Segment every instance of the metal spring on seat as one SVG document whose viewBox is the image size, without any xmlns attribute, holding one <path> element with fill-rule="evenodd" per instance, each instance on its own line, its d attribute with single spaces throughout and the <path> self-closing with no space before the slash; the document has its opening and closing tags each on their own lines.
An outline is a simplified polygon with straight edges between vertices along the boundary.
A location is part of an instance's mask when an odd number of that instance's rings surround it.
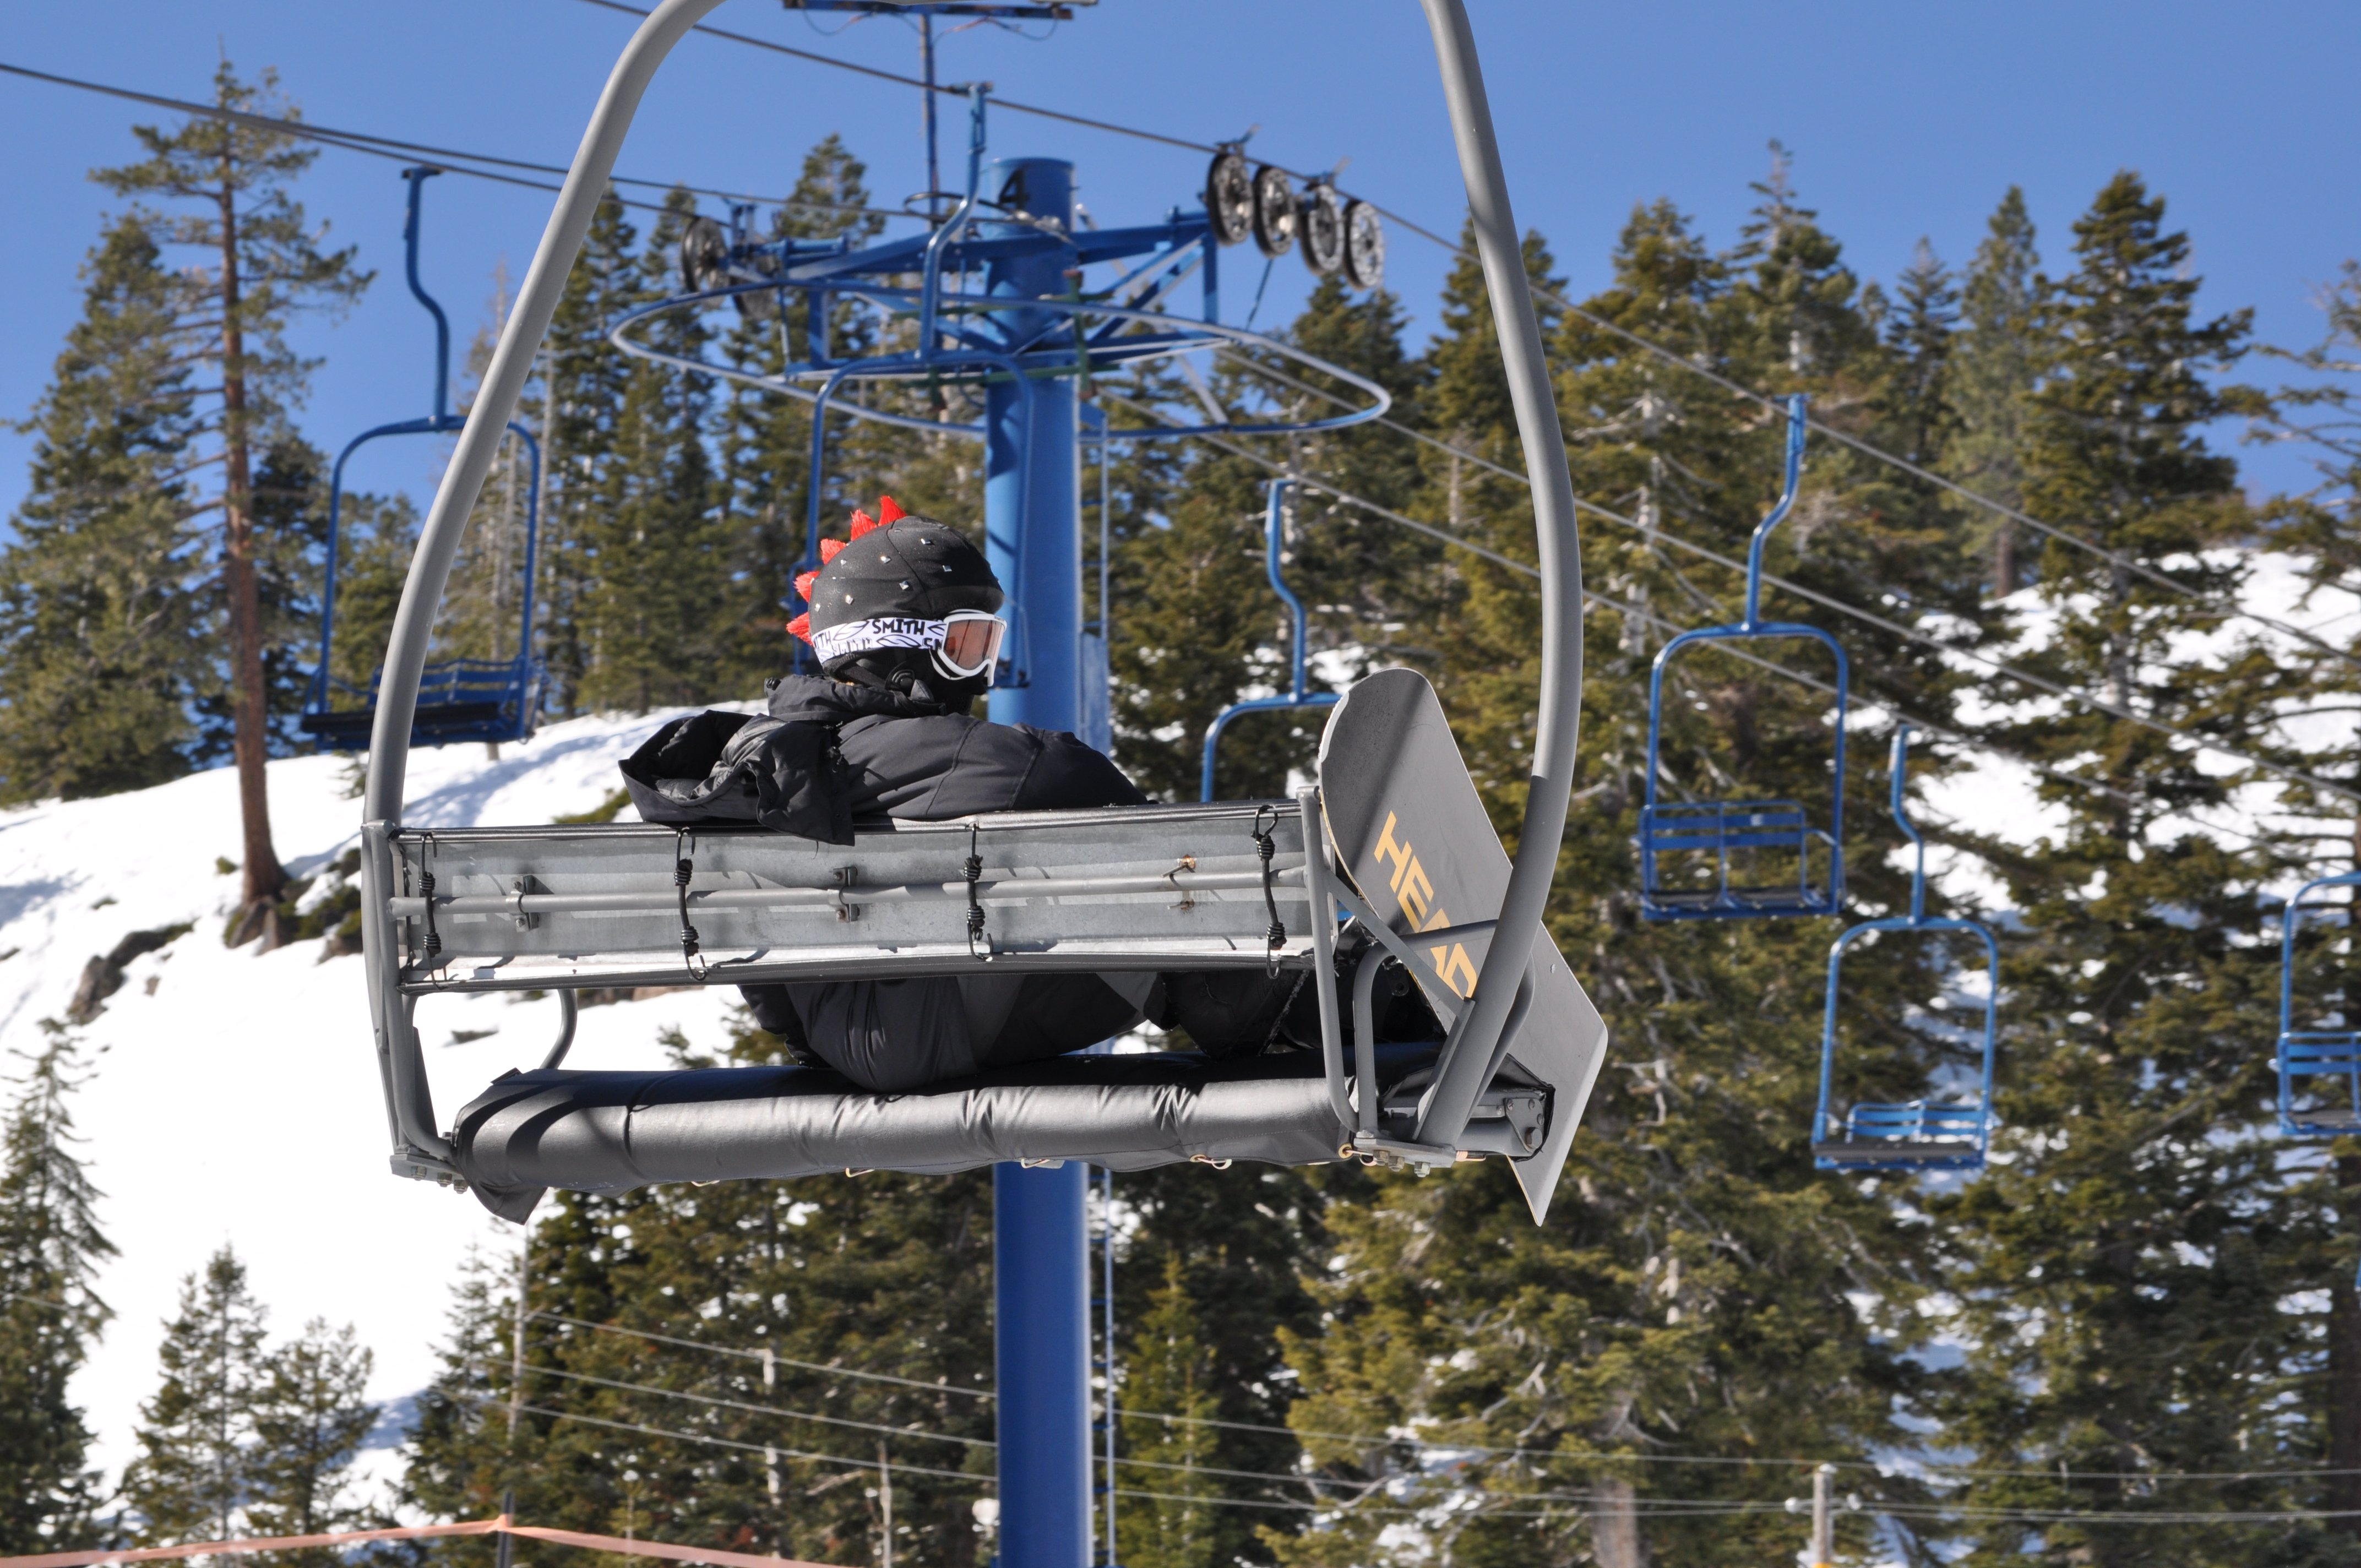
<svg viewBox="0 0 2361 1568">
<path fill-rule="evenodd" d="M 686 900 L 694 872 L 694 862 L 686 851 L 693 847 L 689 834 L 676 834 L 676 850 L 679 853 L 674 872 L 680 924 L 680 937 L 685 964 L 692 979 L 700 981 L 705 978 L 706 969 L 699 959 L 700 938 L 697 930 L 690 922 Z"/>
<path fill-rule="evenodd" d="M 1275 852 L 1273 834 L 1278 817 L 1277 811 L 1268 806 L 1257 806 L 1250 833 L 1260 861 L 1262 891 L 1268 918 L 1266 934 L 1267 952 L 1267 974 L 1274 979 L 1279 971 L 1279 954 L 1287 941 L 1286 928 L 1277 911 L 1273 888 L 1273 862 Z M 1264 827 L 1263 818 L 1266 812 L 1270 814 L 1270 827 Z"/>
<path fill-rule="evenodd" d="M 434 921 L 434 896 L 435 889 L 435 878 L 432 873 L 422 869 L 419 878 L 426 927 L 424 951 L 430 962 L 440 953 L 441 940 Z"/>
<path fill-rule="evenodd" d="M 972 822 L 970 850 L 962 869 L 967 889 L 966 931 L 970 954 L 983 961 L 990 961 L 990 951 L 977 952 L 977 941 L 985 934 L 985 915 L 978 899 L 978 888 L 983 870 L 983 863 L 977 846 L 977 828 Z"/>
<path fill-rule="evenodd" d="M 426 931 L 423 949 L 430 965 L 438 958 L 442 945 L 435 923 L 434 898 L 436 883 L 434 876 L 426 867 L 426 861 L 436 847 L 432 833 L 420 834 L 421 852 L 419 883 L 423 905 Z"/>
</svg>

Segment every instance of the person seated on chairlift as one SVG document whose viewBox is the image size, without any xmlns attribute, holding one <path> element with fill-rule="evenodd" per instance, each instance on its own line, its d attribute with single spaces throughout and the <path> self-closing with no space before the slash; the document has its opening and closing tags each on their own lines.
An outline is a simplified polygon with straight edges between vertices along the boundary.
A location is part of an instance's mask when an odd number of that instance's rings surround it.
<svg viewBox="0 0 2361 1568">
<path fill-rule="evenodd" d="M 766 681 L 766 715 L 711 711 L 666 725 L 621 766 L 642 818 L 664 823 L 741 819 L 826 842 L 851 844 L 854 828 L 891 817 L 928 821 L 995 811 L 1073 809 L 1143 804 L 1148 799 L 1108 758 L 1071 734 L 976 718 L 970 708 L 991 686 L 1007 630 L 1002 588 L 984 556 L 957 530 L 883 499 L 876 519 L 856 511 L 848 542 L 822 541 L 823 565 L 796 584 L 810 608 L 787 628 L 812 647 L 825 676 L 789 674 Z M 897 1091 L 1084 1048 L 1148 1022 L 1183 1029 L 1202 1051 L 1224 1058 L 1318 1043 L 1317 999 L 1305 970 L 1155 973 L 1038 973 L 753 985 L 740 988 L 756 1021 L 806 1064 L 824 1064 L 869 1091 Z"/>
</svg>

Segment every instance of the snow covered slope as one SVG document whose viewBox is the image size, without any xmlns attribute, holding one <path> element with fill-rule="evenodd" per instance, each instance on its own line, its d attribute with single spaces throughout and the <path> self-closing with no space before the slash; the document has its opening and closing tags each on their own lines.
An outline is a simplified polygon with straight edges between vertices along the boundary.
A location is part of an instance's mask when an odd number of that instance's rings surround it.
<svg viewBox="0 0 2361 1568">
<path fill-rule="evenodd" d="M 131 932 L 193 921 L 190 933 L 126 965 L 125 983 L 80 1033 L 92 1079 L 73 1103 L 109 1233 L 121 1253 L 99 1284 L 118 1316 L 74 1392 L 101 1437 L 98 1459 L 113 1475 L 126 1457 L 138 1403 L 154 1391 L 157 1345 L 181 1279 L 225 1241 L 236 1247 L 280 1334 L 315 1316 L 352 1324 L 378 1356 L 373 1397 L 400 1401 L 428 1381 L 450 1286 L 475 1245 L 510 1253 L 518 1235 L 464 1195 L 391 1177 L 358 959 L 324 959 L 317 940 L 267 954 L 222 945 L 238 880 L 215 863 L 240 857 L 234 773 L 225 768 L 138 793 L 0 812 L 0 1064 L 43 1043 L 41 1019 L 63 1019 L 87 961 Z M 477 744 L 412 754 L 408 819 L 420 826 L 540 823 L 596 806 L 620 784 L 614 763 L 668 714 L 569 720 L 491 761 Z M 485 997 L 429 999 L 419 1011 L 440 1113 L 446 1116 L 507 1067 L 532 1065 L 555 1036 L 557 1003 Z M 312 756 L 270 764 L 270 804 L 279 854 L 294 875 L 313 874 L 355 843 L 359 813 L 346 759 Z M 684 992 L 583 1011 L 574 1065 L 615 1066 L 658 1060 L 657 1033 L 675 1025 L 699 1045 L 719 1047 L 731 992 Z M 482 1038 L 448 1046 L 453 1035 L 486 1031 Z"/>
</svg>

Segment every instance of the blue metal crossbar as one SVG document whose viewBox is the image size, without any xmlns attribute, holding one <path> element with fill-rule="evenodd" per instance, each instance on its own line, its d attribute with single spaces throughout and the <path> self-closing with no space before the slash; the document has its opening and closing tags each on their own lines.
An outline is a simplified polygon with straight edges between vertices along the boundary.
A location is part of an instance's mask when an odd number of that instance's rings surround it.
<svg viewBox="0 0 2361 1568">
<path fill-rule="evenodd" d="M 1941 1139 L 1975 1139 L 1981 1129 L 1985 1113 L 1981 1103 L 1931 1103 L 1923 1100 L 1897 1103 L 1859 1102 L 1845 1114 L 1844 1128 L 1848 1139 L 1874 1138 L 1927 1141 Z"/>
<path fill-rule="evenodd" d="M 2306 902 L 2323 889 L 2361 886 L 2361 871 L 2315 880 L 2306 884 L 2286 904 L 2282 915 L 2282 968 L 2279 1025 L 2276 1051 L 2281 1131 L 2294 1136 L 2325 1137 L 2361 1133 L 2361 1029 L 2298 1030 L 2295 1025 L 2295 946 Z M 2299 1079 L 2343 1079 L 2344 1091 L 2324 1102 L 2298 1103 Z"/>
<path fill-rule="evenodd" d="M 1907 752 L 1912 726 L 1898 726 L 1892 750 L 1890 814 L 1916 848 L 1909 916 L 1867 921 L 1846 929 L 1832 945 L 1828 960 L 1818 1102 L 1813 1125 L 1814 1161 L 1820 1169 L 1982 1169 L 1987 1151 L 1995 1065 L 2000 973 L 1996 939 L 1988 928 L 1975 922 L 1926 916 L 1925 839 L 1907 816 L 1905 797 Z M 1840 974 L 1844 953 L 1859 938 L 1883 931 L 1919 933 L 1971 933 L 1980 938 L 1985 950 L 1987 980 L 1981 1039 L 1981 1083 L 1973 1098 L 1949 1102 L 1856 1102 L 1840 1116 L 1834 1108 Z"/>
<path fill-rule="evenodd" d="M 444 311 L 423 287 L 419 273 L 422 187 L 439 170 L 417 166 L 401 171 L 409 188 L 404 235 L 408 287 L 434 320 L 436 341 L 432 413 L 423 418 L 390 423 L 364 432 L 342 449 L 332 470 L 318 659 L 298 728 L 328 751 L 366 751 L 374 723 L 379 676 L 373 675 L 365 691 L 335 679 L 332 674 L 345 467 L 359 447 L 393 435 L 456 433 L 466 422 L 448 409 L 449 325 Z M 544 666 L 533 652 L 540 466 L 538 442 L 527 428 L 511 420 L 506 426 L 523 444 L 529 463 L 518 650 L 511 660 L 451 660 L 424 666 L 412 732 L 412 744 L 428 747 L 467 741 L 515 741 L 529 738 L 537 725 L 544 688 Z M 357 706 L 338 706 L 339 697 L 357 701 Z"/>
<path fill-rule="evenodd" d="M 1790 397 L 1783 490 L 1776 503 L 1753 532 L 1749 546 L 1744 618 L 1740 623 L 1697 629 L 1674 637 L 1660 652 L 1651 672 L 1645 796 L 1637 837 L 1642 862 L 1642 913 L 1652 920 L 1829 916 L 1840 913 L 1843 894 L 1842 820 L 1849 667 L 1844 649 L 1829 633 L 1807 624 L 1764 621 L 1760 614 L 1764 548 L 1769 535 L 1789 512 L 1796 497 L 1806 435 L 1805 397 Z M 1693 643 L 1800 638 L 1819 642 L 1832 652 L 1836 663 L 1832 802 L 1827 827 L 1816 827 L 1796 802 L 1661 803 L 1664 674 L 1677 652 Z M 1793 884 L 1746 885 L 1733 883 L 1731 852 L 1793 852 L 1797 872 Z M 1816 840 L 1826 848 L 1824 869 L 1816 882 L 1809 850 Z M 1701 876 L 1697 857 L 1711 857 L 1711 874 Z"/>
<path fill-rule="evenodd" d="M 1203 746 L 1200 798 L 1210 803 L 1215 796 L 1217 751 L 1222 735 L 1232 721 L 1246 713 L 1297 710 L 1333 707 L 1338 699 L 1336 693 L 1307 691 L 1307 615 L 1301 600 L 1285 581 L 1282 564 L 1285 495 L 1298 481 L 1284 477 L 1268 482 L 1267 510 L 1267 576 L 1271 586 L 1291 614 L 1291 685 L 1287 695 L 1245 700 L 1223 708 L 1208 725 Z"/>
</svg>

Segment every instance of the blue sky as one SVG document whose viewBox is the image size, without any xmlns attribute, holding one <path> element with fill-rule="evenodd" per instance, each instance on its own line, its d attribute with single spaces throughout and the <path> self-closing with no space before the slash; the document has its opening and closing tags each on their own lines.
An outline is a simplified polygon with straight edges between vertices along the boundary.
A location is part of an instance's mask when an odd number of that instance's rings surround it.
<svg viewBox="0 0 2361 1568">
<path fill-rule="evenodd" d="M 1924 235 L 1948 260 L 1963 261 L 2008 184 L 2024 184 L 2052 269 L 2064 263 L 2072 219 L 2119 167 L 2141 170 L 2191 235 L 2209 310 L 2253 306 L 2263 338 L 2303 345 L 2318 332 L 2312 291 L 2361 247 L 2348 66 L 2361 52 L 2361 6 L 2314 0 L 2206 6 L 2164 0 L 1935 6 L 1836 3 L 1598 6 L 1554 0 L 1471 0 L 1521 222 L 1543 230 L 1577 295 L 1601 284 L 1615 231 L 1635 203 L 1669 195 L 1718 243 L 1732 238 L 1777 137 L 1795 153 L 1794 182 L 1864 276 L 1891 280 Z M 977 27 L 943 44 L 945 79 L 987 78 L 1010 97 L 1207 141 L 1261 126 L 1252 149 L 1301 169 L 1352 159 L 1344 184 L 1449 233 L 1461 196 L 1422 22 L 1412 0 L 1105 0 L 1043 39 Z M 299 0 L 78 0 L 72 6 L 12 6 L 0 60 L 176 96 L 201 97 L 222 52 L 247 72 L 270 64 L 315 123 L 562 163 L 631 19 L 575 0 L 406 0 L 393 6 Z M 805 148 L 829 130 L 844 134 L 889 200 L 924 184 L 916 93 L 718 40 L 691 38 L 653 89 L 620 165 L 625 173 L 773 195 L 786 189 Z M 21 417 L 38 396 L 77 302 L 75 270 L 109 203 L 85 170 L 132 157 L 136 105 L 0 77 L 11 244 L 0 249 L 0 417 Z M 401 288 L 399 165 L 329 150 L 304 181 L 302 197 L 381 278 L 348 319 L 306 323 L 298 341 L 324 360 L 302 422 L 331 448 L 363 426 L 425 411 L 426 322 Z M 497 265 L 521 270 L 548 212 L 546 194 L 449 177 L 430 187 L 425 272 L 464 335 L 484 313 Z M 1191 197 L 1202 176 L 1199 155 L 1004 113 L 994 121 L 994 152 L 1071 157 L 1101 221 L 1143 220 Z M 736 0 L 716 25 L 899 71 L 913 68 L 916 35 L 899 19 L 813 23 L 764 0 Z M 1389 275 L 1426 330 L 1445 258 L 1437 248 L 1396 233 Z M 422 442 L 354 477 L 366 487 L 430 489 L 439 452 Z M 27 442 L 0 432 L 0 512 L 22 496 Z M 1307 278 L 1292 257 L 1279 264 L 1264 319 L 1283 319 Z M 2253 484 L 2301 483 L 2292 456 L 2247 454 Z"/>
</svg>

